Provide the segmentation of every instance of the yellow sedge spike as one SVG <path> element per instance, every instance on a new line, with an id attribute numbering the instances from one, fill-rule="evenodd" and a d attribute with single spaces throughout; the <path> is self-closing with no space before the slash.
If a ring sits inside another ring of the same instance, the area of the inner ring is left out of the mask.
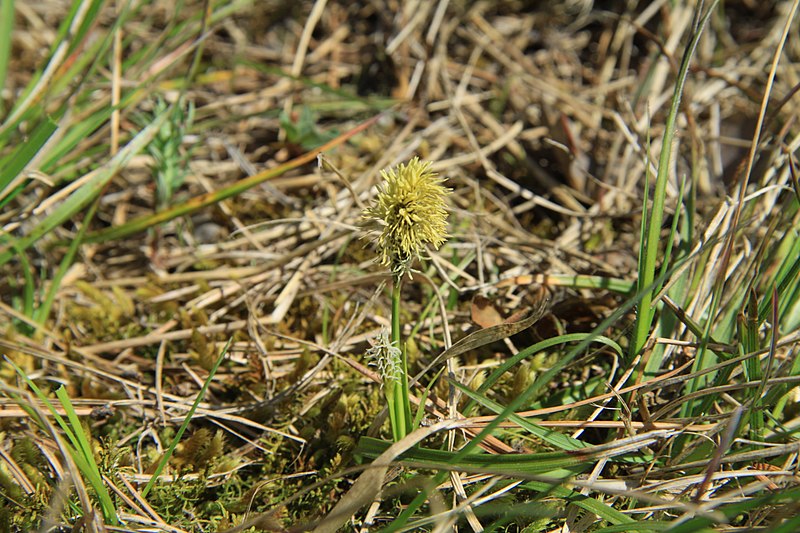
<path id="1" fill-rule="evenodd" d="M 379 188 L 374 204 L 364 210 L 363 215 L 367 222 L 367 226 L 379 233 L 376 241 L 380 265 L 389 267 L 396 276 L 401 277 L 409 271 L 412 261 L 420 256 L 421 252 L 428 243 L 437 249 L 447 240 L 447 212 L 445 198 L 452 191 L 441 184 L 445 181 L 430 170 L 431 162 L 421 162 L 416 156 L 405 165 L 401 164 L 394 169 L 388 169 L 380 172 L 385 181 Z"/>

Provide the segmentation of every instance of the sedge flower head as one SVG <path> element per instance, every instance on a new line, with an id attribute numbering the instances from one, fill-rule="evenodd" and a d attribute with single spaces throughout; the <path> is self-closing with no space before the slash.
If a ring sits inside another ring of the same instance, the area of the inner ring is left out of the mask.
<path id="1" fill-rule="evenodd" d="M 389 338 L 389 333 L 387 329 L 383 328 L 374 340 L 370 341 L 371 346 L 366 352 L 367 359 L 369 365 L 377 367 L 379 373 L 383 381 L 382 385 L 392 383 L 399 383 L 402 375 L 402 351 L 398 348 L 396 344 L 391 342 Z"/>
<path id="2" fill-rule="evenodd" d="M 378 193 L 373 204 L 364 211 L 363 216 L 367 220 L 367 225 L 379 233 L 376 241 L 380 264 L 391 268 L 395 275 L 400 276 L 409 271 L 412 261 L 418 257 L 428 243 L 437 249 L 447 240 L 447 212 L 445 199 L 451 190 L 442 185 L 444 179 L 440 178 L 430 169 L 431 163 L 421 161 L 416 157 L 406 164 L 400 164 L 395 168 L 381 171 L 384 182 L 379 188 Z"/>

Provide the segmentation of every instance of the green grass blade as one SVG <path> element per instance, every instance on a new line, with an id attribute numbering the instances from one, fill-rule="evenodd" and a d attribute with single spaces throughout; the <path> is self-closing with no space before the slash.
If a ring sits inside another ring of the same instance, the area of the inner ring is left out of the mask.
<path id="1" fill-rule="evenodd" d="M 23 370 L 6 356 L 6 360 L 20 377 L 28 386 L 51 414 L 68 439 L 65 448 L 69 453 L 79 470 L 94 489 L 99 499 L 107 523 L 118 525 L 118 520 L 115 508 L 103 481 L 91 450 L 91 447 L 78 418 L 63 386 L 55 392 L 67 416 L 67 421 L 59 414 L 52 403 L 42 390 L 31 380 Z M 17 399 L 18 404 L 36 420 L 35 411 L 27 408 Z"/>
<path id="2" fill-rule="evenodd" d="M 69 155 L 74 153 L 76 148 L 79 143 L 84 141 L 95 131 L 108 121 L 115 108 L 110 106 L 104 106 L 104 107 L 82 120 L 71 126 L 51 149 L 47 152 L 46 156 L 42 159 L 41 168 L 44 172 L 51 173 L 58 170 L 68 159 Z"/>
<path id="3" fill-rule="evenodd" d="M 640 222 L 639 235 L 639 269 L 636 287 L 638 293 L 643 293 L 646 286 L 644 277 L 642 274 L 643 260 L 647 255 L 647 240 L 645 237 L 647 234 L 648 222 L 651 210 L 649 197 L 650 193 L 650 185 L 651 173 L 650 160 L 651 144 L 650 129 L 648 128 L 646 134 L 646 151 L 643 162 L 645 170 L 644 177 L 645 182 L 643 187 L 642 210 L 642 217 Z M 647 113 L 648 123 L 650 122 L 649 107 Z"/>
<path id="4" fill-rule="evenodd" d="M 56 391 L 56 395 L 65 412 L 71 428 L 75 437 L 75 450 L 83 456 L 88 461 L 93 462 L 93 455 L 91 445 L 87 436 L 83 430 L 83 428 L 66 391 L 62 384 Z M 99 469 L 96 473 L 99 480 Z"/>
<path id="5" fill-rule="evenodd" d="M 516 414 L 511 414 L 507 418 L 538 438 L 562 450 L 580 450 L 589 446 L 583 442 L 553 430 L 545 428 Z M 503 412 L 503 406 L 470 389 L 464 385 L 454 380 L 448 380 L 459 390 L 474 401 L 498 414 Z"/>
<path id="6" fill-rule="evenodd" d="M 176 447 L 192 419 L 193 415 L 206 393 L 219 367 L 224 359 L 233 340 L 231 337 L 227 342 L 218 358 L 209 372 L 208 376 L 204 382 L 202 387 L 182 423 L 170 445 L 161 458 L 150 479 L 142 491 L 142 497 L 146 497 L 149 492 L 152 488 L 173 454 Z"/>
<path id="7" fill-rule="evenodd" d="M 666 199 L 666 190 L 669 174 L 672 148 L 681 101 L 691 59 L 699 42 L 702 30 L 719 2 L 714 0 L 707 11 L 701 18 L 689 44 L 685 50 L 676 81 L 669 113 L 667 117 L 659 160 L 652 206 L 648 209 L 649 217 L 646 235 L 642 235 L 644 242 L 644 257 L 640 257 L 638 273 L 639 277 L 639 288 L 644 291 L 637 314 L 631 346 L 631 358 L 642 350 L 649 335 L 655 312 L 652 308 L 654 297 L 659 288 L 654 282 L 661 238 L 661 229 Z"/>
<path id="8" fill-rule="evenodd" d="M 0 0 L 0 90 L 4 87 L 8 70 L 9 61 L 11 50 L 11 46 L 12 32 L 14 24 L 14 0 Z M 0 115 L 4 114 L 2 107 L 2 100 L 0 100 Z"/>
<path id="9" fill-rule="evenodd" d="M 23 270 L 22 276 L 24 280 L 24 284 L 22 294 L 21 310 L 24 315 L 28 317 L 32 316 L 35 304 L 34 302 L 35 294 L 35 282 L 33 276 L 34 269 L 24 252 L 20 252 L 18 255 L 19 260 Z"/>
<path id="10" fill-rule="evenodd" d="M 93 0 L 88 7 L 81 23 L 76 30 L 71 31 L 71 43 L 68 52 L 71 53 L 76 51 L 86 38 L 89 31 L 96 24 L 98 15 L 106 0 Z"/>
<path id="11" fill-rule="evenodd" d="M 546 452 L 531 454 L 511 454 L 503 455 L 481 454 L 463 454 L 456 452 L 423 448 L 412 448 L 401 456 L 399 462 L 422 468 L 468 471 L 480 471 L 511 475 L 532 475 L 548 473 L 557 473 L 561 476 L 569 476 L 585 470 L 590 466 L 591 457 L 596 456 L 589 450 L 577 455 L 564 452 Z M 364 436 L 359 442 L 356 452 L 367 458 L 375 459 L 389 447 L 392 443 Z"/>
<path id="12" fill-rule="evenodd" d="M 557 486 L 553 486 L 542 482 L 534 481 L 524 483 L 523 487 L 527 489 L 539 492 L 545 492 L 550 496 L 564 499 L 571 503 L 596 515 L 600 518 L 614 524 L 636 524 L 636 521 L 627 515 L 602 502 L 586 496 L 565 487 Z"/>
<path id="13" fill-rule="evenodd" d="M 748 301 L 744 312 L 740 312 L 737 318 L 737 324 L 739 332 L 739 341 L 743 354 L 748 354 L 756 352 L 759 348 L 759 330 L 760 321 L 758 315 L 758 306 L 757 297 L 755 291 L 751 288 L 748 292 Z M 757 358 L 750 358 L 744 362 L 745 377 L 749 381 L 753 381 L 761 378 L 761 367 Z"/>
<path id="14" fill-rule="evenodd" d="M 410 448 L 398 458 L 398 462 L 419 468 L 451 470 L 500 474 L 518 478 L 546 473 L 550 475 L 567 476 L 584 471 L 592 466 L 598 459 L 615 458 L 625 461 L 646 462 L 628 454 L 645 448 L 659 439 L 671 435 L 673 431 L 653 431 L 605 444 L 584 447 L 576 450 L 517 454 L 494 454 L 476 453 L 474 448 L 466 452 L 433 449 L 418 447 Z M 374 460 L 394 443 L 369 437 L 361 437 L 355 453 Z"/>
<path id="15" fill-rule="evenodd" d="M 412 424 L 412 431 L 418 429 L 425 414 L 425 401 L 420 401 Z M 424 391 L 419 397 L 421 400 L 429 397 L 430 392 L 435 384 L 440 375 L 445 371 L 445 367 L 442 367 L 436 375 L 430 381 Z"/>
<path id="16" fill-rule="evenodd" d="M 28 164 L 36 156 L 59 126 L 48 117 L 35 127 L 26 141 L 22 143 L 13 151 L 8 160 L 3 162 L 2 168 L 0 171 L 0 208 L 13 198 L 22 189 L 18 188 L 13 191 L 6 190 L 11 183 Z"/>
<path id="17" fill-rule="evenodd" d="M 779 337 L 779 320 L 778 297 L 777 288 L 773 287 L 771 298 L 773 312 L 771 319 L 772 328 L 769 345 L 769 350 L 767 360 L 764 366 L 763 376 L 758 376 L 761 378 L 761 382 L 752 397 L 752 402 L 750 408 L 751 427 L 750 429 L 753 440 L 762 438 L 761 432 L 765 425 L 763 403 L 763 395 L 773 371 L 773 365 Z M 751 304 L 751 313 L 757 316 L 757 305 L 754 300 Z M 752 358 L 759 367 L 759 375 L 760 373 L 760 362 L 757 358 Z"/>
<path id="18" fill-rule="evenodd" d="M 484 393 L 492 387 L 502 375 L 520 362 L 526 358 L 558 345 L 584 341 L 601 343 L 612 348 L 621 356 L 623 351 L 619 344 L 612 340 L 602 335 L 593 335 L 590 333 L 575 333 L 555 337 L 541 341 L 524 349 L 505 361 L 492 372 L 478 389 L 477 393 Z M 462 411 L 467 416 L 471 411 L 471 405 L 468 403 Z"/>
<path id="19" fill-rule="evenodd" d="M 412 422 L 410 414 L 410 406 L 408 400 L 408 371 L 406 346 L 401 337 L 401 322 L 400 315 L 402 283 L 402 277 L 395 276 L 391 291 L 391 347 L 401 349 L 401 372 L 397 379 L 390 380 L 386 385 L 386 396 L 394 442 L 398 442 L 410 432 Z"/>
<path id="20" fill-rule="evenodd" d="M 70 242 L 70 246 L 61 261 L 53 277 L 50 281 L 48 289 L 42 300 L 40 305 L 34 312 L 33 317 L 35 321 L 42 325 L 44 325 L 49 315 L 62 281 L 73 262 L 78 251 L 82 243 L 90 223 L 94 216 L 99 205 L 99 201 L 95 201 L 91 205 L 74 239 Z"/>
<path id="21" fill-rule="evenodd" d="M 55 392 L 66 413 L 78 443 L 78 447 L 74 449 L 73 459 L 80 457 L 82 461 L 75 460 L 97 495 L 106 523 L 115 525 L 119 523 L 116 509 L 101 475 L 95 459 L 89 439 L 85 433 L 65 388 L 61 385 Z"/>
<path id="22" fill-rule="evenodd" d="M 664 531 L 668 529 L 670 525 L 669 523 L 651 520 L 640 522 L 619 524 L 602 528 L 596 531 L 595 533 L 623 533 L 641 531 Z"/>
<path id="23" fill-rule="evenodd" d="M 659 277 L 666 279 L 666 273 L 671 264 L 672 253 L 676 235 L 678 235 L 679 225 L 685 228 L 689 225 L 684 223 L 687 217 L 679 207 L 673 217 L 673 222 L 666 240 L 666 244 Z M 644 372 L 647 379 L 656 374 L 661 367 L 664 354 L 666 350 L 666 345 L 658 343 L 653 349 L 647 361 Z M 659 317 L 657 328 L 659 337 L 671 337 L 678 321 L 676 316 L 669 312 L 662 312 Z M 684 272 L 674 282 L 670 288 L 669 293 L 671 298 L 677 297 L 678 301 L 683 301 L 684 289 L 688 273 Z M 685 196 L 686 179 L 682 179 L 678 196 L 679 200 L 679 206 L 683 204 Z M 688 253 L 688 248 L 692 242 L 684 234 L 681 238 L 681 250 Z M 656 285 L 659 291 L 661 289 L 660 285 Z"/>
<path id="24" fill-rule="evenodd" d="M 77 449 L 78 445 L 78 440 L 63 417 L 57 411 L 46 395 L 28 376 L 25 372 L 8 357 L 4 355 L 4 358 L 12 367 L 34 393 L 34 394 L 49 411 L 68 438 L 73 447 Z"/>
<path id="25" fill-rule="evenodd" d="M 775 254 L 779 262 L 779 268 L 774 278 L 781 301 L 780 307 L 781 311 L 780 316 L 784 317 L 790 307 L 796 303 L 791 297 L 796 291 L 800 281 L 800 239 L 796 235 L 796 229 L 790 228 L 785 232 L 784 237 L 776 248 Z M 771 301 L 765 298 L 760 301 L 758 315 L 761 320 L 765 320 L 771 313 Z M 787 330 L 796 329 L 797 324 L 784 322 L 780 325 Z"/>

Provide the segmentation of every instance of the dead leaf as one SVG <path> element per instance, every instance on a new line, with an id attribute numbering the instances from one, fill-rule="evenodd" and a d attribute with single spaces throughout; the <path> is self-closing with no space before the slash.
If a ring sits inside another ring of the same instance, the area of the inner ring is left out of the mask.
<path id="1" fill-rule="evenodd" d="M 471 304 L 471 318 L 473 322 L 483 328 L 491 327 L 503 323 L 503 317 L 489 299 L 483 296 L 476 294 L 473 298 Z"/>
<path id="2" fill-rule="evenodd" d="M 517 321 L 507 321 L 500 324 L 482 329 L 474 332 L 461 339 L 439 355 L 409 382 L 409 386 L 415 385 L 419 378 L 435 366 L 440 364 L 448 359 L 462 354 L 472 350 L 511 336 L 528 328 L 544 316 L 548 300 L 543 300 L 537 308 L 528 311 L 524 317 Z"/>

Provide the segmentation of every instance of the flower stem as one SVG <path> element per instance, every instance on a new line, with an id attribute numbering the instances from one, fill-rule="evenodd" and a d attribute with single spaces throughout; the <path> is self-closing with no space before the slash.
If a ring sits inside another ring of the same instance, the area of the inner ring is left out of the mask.
<path id="1" fill-rule="evenodd" d="M 392 317 L 391 344 L 401 350 L 402 361 L 400 379 L 392 381 L 390 385 L 391 390 L 387 390 L 387 398 L 394 441 L 398 441 L 411 431 L 411 418 L 408 391 L 408 382 L 407 359 L 405 346 L 401 339 L 400 304 L 402 281 L 402 274 L 394 277 L 392 292 Z"/>
<path id="2" fill-rule="evenodd" d="M 401 335 L 400 314 L 400 302 L 402 281 L 400 276 L 395 276 L 392 291 L 392 315 L 391 342 L 400 348 Z"/>

